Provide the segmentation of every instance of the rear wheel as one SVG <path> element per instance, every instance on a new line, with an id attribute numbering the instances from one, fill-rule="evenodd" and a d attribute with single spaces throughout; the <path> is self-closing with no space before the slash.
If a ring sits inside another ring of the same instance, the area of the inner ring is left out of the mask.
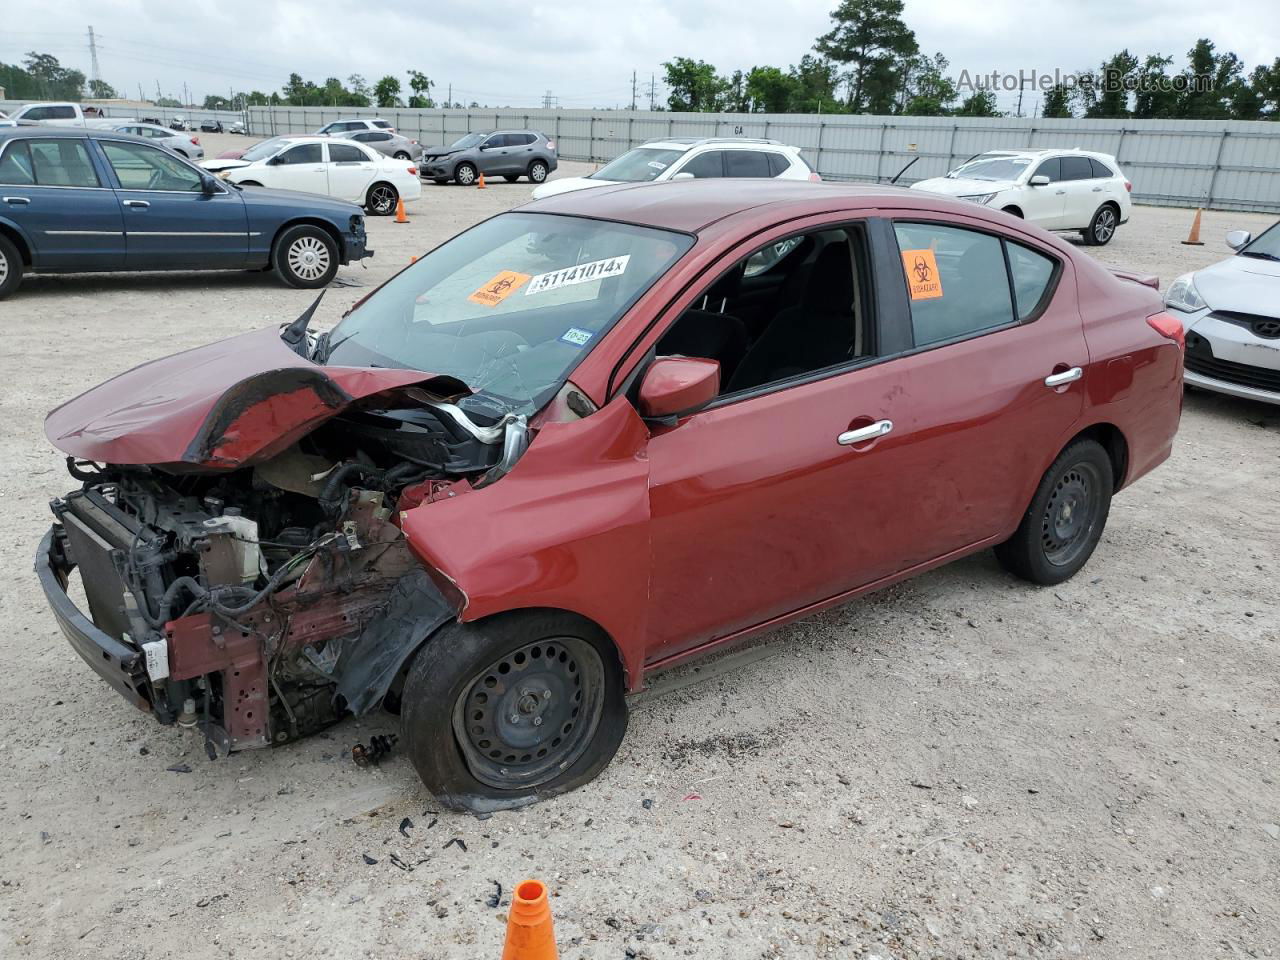
<path id="1" fill-rule="evenodd" d="M 1113 490 L 1112 466 L 1107 451 L 1093 439 L 1082 439 L 1071 444 L 1059 455 L 1044 476 L 1017 530 L 1011 538 L 995 548 L 996 556 L 1005 568 L 1019 577 L 1038 584 L 1051 585 L 1065 581 L 1081 569 L 1094 551 L 1105 527 Z"/>
<path id="2" fill-rule="evenodd" d="M 444 805 L 477 812 L 518 806 L 575 788 L 595 778 L 611 760 L 625 733 L 627 716 L 621 667 L 612 643 L 598 627 L 574 615 L 556 611 L 526 611 L 501 615 L 480 623 L 451 625 L 425 645 L 412 663 L 402 696 L 402 723 L 408 754 L 425 785 Z"/>
<path id="3" fill-rule="evenodd" d="M 549 172 L 548 166 L 545 161 L 539 160 L 534 160 L 528 167 L 527 175 L 532 182 L 539 184 L 545 181 Z"/>
<path id="4" fill-rule="evenodd" d="M 503 176 L 507 183 L 516 183 L 519 179 L 519 175 L 515 174 L 508 174 Z"/>
<path id="5" fill-rule="evenodd" d="M 393 154 L 394 159 L 405 161 L 410 159 L 410 155 L 404 151 L 399 151 Z"/>
<path id="6" fill-rule="evenodd" d="M 319 227 L 305 224 L 286 229 L 277 240 L 271 261 L 279 274 L 290 286 L 306 289 L 316 289 L 327 285 L 336 273 L 338 265 L 338 253 L 336 244 L 332 237 Z"/>
<path id="7" fill-rule="evenodd" d="M 22 280 L 24 269 L 22 258 L 14 244 L 4 236 L 0 235 L 0 300 L 15 292 Z"/>
<path id="8" fill-rule="evenodd" d="M 449 182 L 447 178 L 432 178 L 433 182 L 437 185 L 445 185 Z"/>
<path id="9" fill-rule="evenodd" d="M 1111 240 L 1118 225 L 1118 216 L 1114 207 L 1110 205 L 1104 205 L 1097 210 L 1088 227 L 1083 233 L 1083 240 L 1090 245 L 1105 245 Z"/>
<path id="10" fill-rule="evenodd" d="M 465 186 L 469 186 L 475 183 L 477 176 L 477 171 L 475 166 L 469 163 L 460 163 L 456 169 L 454 177 L 458 184 Z"/>
<path id="11" fill-rule="evenodd" d="M 366 197 L 365 207 L 371 215 L 380 216 L 388 216 L 395 212 L 396 207 L 399 196 L 397 190 L 390 184 L 383 182 L 379 182 L 370 187 Z"/>

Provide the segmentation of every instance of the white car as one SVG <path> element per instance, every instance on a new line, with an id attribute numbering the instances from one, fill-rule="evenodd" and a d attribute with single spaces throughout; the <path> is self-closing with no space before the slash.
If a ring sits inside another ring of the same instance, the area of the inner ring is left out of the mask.
<path id="1" fill-rule="evenodd" d="M 359 203 L 371 214 L 384 216 L 394 213 L 399 199 L 410 201 L 421 196 L 421 185 L 416 164 L 387 157 L 361 144 L 329 137 L 301 136 L 275 138 L 255 145 L 237 159 L 216 159 L 204 161 L 201 166 L 226 180 L 248 186 L 261 186 L 322 194 Z"/>
<path id="2" fill-rule="evenodd" d="M 817 181 L 821 179 L 801 157 L 799 149 L 774 140 L 754 140 L 738 138 L 675 138 L 649 142 L 620 156 L 589 176 L 557 179 L 541 184 L 533 190 L 533 198 L 539 199 L 563 193 L 613 184 L 659 182 L 678 179 L 727 177 L 770 178 Z"/>
<path id="3" fill-rule="evenodd" d="M 332 122 L 327 124 L 314 133 L 318 136 L 343 137 L 348 133 L 370 130 L 396 133 L 394 126 L 387 120 L 380 118 L 348 118 Z"/>
<path id="4" fill-rule="evenodd" d="M 915 182 L 911 188 L 952 196 L 1000 209 L 1049 230 L 1080 232 L 1086 244 L 1103 245 L 1111 240 L 1118 226 L 1128 221 L 1132 205 L 1130 196 L 1132 185 L 1111 155 L 1076 150 L 1009 150 L 980 153 L 944 176 Z"/>
<path id="5" fill-rule="evenodd" d="M 1229 232 L 1226 245 L 1237 251 L 1234 256 L 1199 271 L 1179 276 L 1170 287 L 1164 302 L 1172 315 L 1181 319 L 1186 335 L 1184 359 L 1184 383 L 1207 390 L 1280 405 L 1280 222 L 1254 238 L 1244 230 Z"/>

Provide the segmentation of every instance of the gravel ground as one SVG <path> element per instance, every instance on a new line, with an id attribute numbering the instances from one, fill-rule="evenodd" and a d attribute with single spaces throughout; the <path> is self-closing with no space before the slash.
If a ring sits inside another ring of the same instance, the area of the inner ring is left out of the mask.
<path id="1" fill-rule="evenodd" d="M 312 298 L 261 273 L 36 277 L 1 307 L 0 558 L 8 572 L 0 597 L 0 770 L 0 955 L 48 957 L 498 957 L 511 885 L 529 876 L 549 883 L 564 958 L 982 957 L 1264 957 L 1280 952 L 1280 702 L 1275 574 L 1280 528 L 1280 409 L 1191 393 L 1173 459 L 1116 501 L 1104 540 L 1084 573 L 1054 590 L 1014 582 L 986 553 L 800 623 L 733 655 L 670 672 L 634 702 L 630 731 L 614 763 L 594 784 L 553 802 L 483 820 L 438 811 L 401 755 L 363 771 L 348 759 L 352 743 L 396 728 L 391 717 L 349 723 L 295 746 L 208 763 L 195 741 L 132 710 L 82 665 L 58 632 L 29 570 L 35 544 L 50 520 L 46 502 L 71 486 L 40 425 L 48 408 L 113 373 L 169 352 L 295 317 Z M 372 221 L 373 262 L 340 270 L 340 280 L 366 289 L 467 224 L 527 199 L 530 185 L 496 182 L 485 191 L 428 186 L 406 225 Z M 1191 212 L 1140 207 L 1101 258 L 1171 278 L 1226 256 L 1225 231 L 1266 225 L 1259 215 L 1206 213 L 1203 247 L 1180 246 Z M 326 326 L 364 290 L 336 288 L 319 312 Z M 212 154 L 239 138 L 204 136 Z"/>

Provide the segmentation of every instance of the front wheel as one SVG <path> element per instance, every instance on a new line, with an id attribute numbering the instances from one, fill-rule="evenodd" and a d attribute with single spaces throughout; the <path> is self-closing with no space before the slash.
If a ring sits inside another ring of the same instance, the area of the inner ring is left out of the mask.
<path id="1" fill-rule="evenodd" d="M 0 299 L 3 299 L 15 292 L 22 281 L 24 269 L 23 262 L 17 249 L 12 242 L 0 234 Z"/>
<path id="2" fill-rule="evenodd" d="M 272 264 L 286 283 L 296 288 L 314 289 L 326 286 L 334 278 L 338 265 L 338 253 L 336 244 L 332 237 L 321 228 L 310 225 L 298 225 L 287 230 L 277 239 L 272 258 Z"/>
<path id="3" fill-rule="evenodd" d="M 469 186 L 475 183 L 477 176 L 477 169 L 471 163 L 460 163 L 456 169 L 454 177 L 458 184 L 465 186 Z"/>
<path id="4" fill-rule="evenodd" d="M 519 179 L 519 174 L 504 174 L 504 180 L 509 183 L 516 183 Z"/>
<path id="5" fill-rule="evenodd" d="M 1090 245 L 1105 245 L 1113 238 L 1118 224 L 1118 217 L 1114 208 L 1109 205 L 1104 205 L 1097 210 L 1088 227 L 1083 233 L 1083 240 Z"/>
<path id="6" fill-rule="evenodd" d="M 445 806 L 478 812 L 521 806 L 592 781 L 612 759 L 626 731 L 627 715 L 621 666 L 612 643 L 598 627 L 572 614 L 556 611 L 524 611 L 500 615 L 476 624 L 452 624 L 426 643 L 409 670 L 402 697 L 402 722 L 407 754 L 427 787 Z"/>
<path id="7" fill-rule="evenodd" d="M 529 166 L 527 174 L 532 183 L 539 184 L 545 181 L 548 175 L 549 171 L 547 164 L 541 160 L 535 160 Z"/>
<path id="8" fill-rule="evenodd" d="M 1006 569 L 1025 580 L 1042 585 L 1053 585 L 1067 580 L 1082 568 L 1091 556 L 1105 527 L 1113 491 L 1112 466 L 1107 451 L 1093 439 L 1082 439 L 1071 444 L 1059 455 L 1044 476 L 1017 530 L 1011 538 L 995 548 L 996 557 Z"/>
<path id="9" fill-rule="evenodd" d="M 393 154 L 394 159 L 405 161 L 409 160 L 410 156 L 407 152 L 403 151 L 399 151 Z"/>
<path id="10" fill-rule="evenodd" d="M 379 182 L 370 187 L 366 197 L 365 207 L 371 215 L 380 216 L 388 216 L 395 212 L 396 207 L 399 196 L 397 190 L 390 184 L 383 182 Z"/>

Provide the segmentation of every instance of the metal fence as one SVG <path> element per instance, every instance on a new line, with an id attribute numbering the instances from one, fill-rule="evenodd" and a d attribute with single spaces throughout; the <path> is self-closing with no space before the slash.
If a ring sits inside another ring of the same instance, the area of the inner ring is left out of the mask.
<path id="1" fill-rule="evenodd" d="M 164 107 L 149 105 L 135 106 L 109 105 L 100 107 L 97 103 L 87 103 L 85 107 L 92 106 L 102 110 L 103 117 L 107 119 L 134 119 L 153 118 L 166 126 L 175 117 L 182 117 L 189 122 L 198 123 L 206 119 L 219 120 L 227 127 L 234 122 L 246 120 L 244 112 L 238 111 L 225 111 L 175 107 Z M 18 109 L 33 101 L 14 101 L 0 100 L 0 110 L 12 116 Z"/>

